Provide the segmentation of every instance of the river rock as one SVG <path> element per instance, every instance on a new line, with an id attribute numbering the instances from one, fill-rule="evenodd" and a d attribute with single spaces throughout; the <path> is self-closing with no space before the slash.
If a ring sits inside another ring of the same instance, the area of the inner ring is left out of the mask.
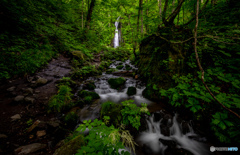
<path id="1" fill-rule="evenodd" d="M 108 81 L 109 85 L 110 83 L 111 88 L 116 89 L 118 89 L 125 84 L 126 81 L 127 80 L 122 77 L 118 77 L 120 78 L 110 78 Z"/>
<path id="2" fill-rule="evenodd" d="M 15 148 L 15 153 L 19 155 L 24 155 L 31 154 L 42 149 L 46 148 L 47 145 L 46 144 L 36 143 L 32 143 L 34 144 L 25 145 L 27 146 L 22 146 L 16 149 Z"/>
<path id="3" fill-rule="evenodd" d="M 35 99 L 30 97 L 26 97 L 25 100 L 26 102 L 31 103 L 33 104 L 35 100 Z"/>
<path id="4" fill-rule="evenodd" d="M 18 114 L 15 115 L 11 117 L 12 121 L 15 121 L 21 119 L 21 116 Z"/>
<path id="5" fill-rule="evenodd" d="M 60 127 L 58 126 L 60 125 L 59 122 L 54 121 L 51 121 L 47 122 L 48 125 L 54 128 Z"/>
<path id="6" fill-rule="evenodd" d="M 14 100 L 15 102 L 19 102 L 23 101 L 24 97 L 25 96 L 19 95 L 15 97 Z"/>
<path id="7" fill-rule="evenodd" d="M 16 87 L 14 86 L 11 87 L 6 90 L 10 92 L 14 91 Z"/>
<path id="8" fill-rule="evenodd" d="M 25 91 L 25 92 L 29 94 L 33 94 L 33 89 L 31 88 L 27 88 L 23 90 Z"/>
<path id="9" fill-rule="evenodd" d="M 0 134 L 0 139 L 4 139 L 8 138 L 8 136 L 4 134 Z"/>
<path id="10" fill-rule="evenodd" d="M 37 79 L 36 84 L 35 82 L 35 86 L 43 85 L 47 83 L 49 81 L 47 79 L 39 77 L 41 78 Z"/>
<path id="11" fill-rule="evenodd" d="M 40 131 L 37 131 L 36 135 L 38 136 L 36 137 L 41 137 L 46 135 L 46 131 L 44 130 Z"/>
<path id="12" fill-rule="evenodd" d="M 137 94 L 136 93 L 136 88 L 134 87 L 128 87 L 127 93 L 129 96 Z"/>

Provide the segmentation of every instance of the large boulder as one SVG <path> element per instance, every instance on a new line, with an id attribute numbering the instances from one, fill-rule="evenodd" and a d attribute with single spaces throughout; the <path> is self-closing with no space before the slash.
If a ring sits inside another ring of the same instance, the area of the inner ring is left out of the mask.
<path id="1" fill-rule="evenodd" d="M 136 93 L 136 87 L 128 87 L 127 93 L 129 96 L 137 94 Z"/>
<path id="2" fill-rule="evenodd" d="M 109 85 L 110 83 L 111 88 L 116 89 L 118 89 L 125 84 L 126 81 L 127 80 L 122 77 L 118 77 L 120 78 L 110 78 L 108 81 Z"/>
<path id="3" fill-rule="evenodd" d="M 94 90 L 96 87 L 94 83 L 94 81 L 88 81 L 86 82 L 88 83 L 84 84 L 83 89 Z"/>
<path id="4" fill-rule="evenodd" d="M 82 97 L 83 102 L 87 104 L 89 104 L 93 102 L 93 100 L 99 99 L 100 97 L 97 93 L 89 91 L 83 90 L 82 90 L 78 92 L 78 95 L 81 99 Z"/>
<path id="5" fill-rule="evenodd" d="M 33 154 L 34 152 L 38 151 L 47 147 L 47 146 L 46 144 L 34 143 L 33 144 L 25 145 L 27 146 L 22 146 L 16 149 L 15 152 L 16 154 L 21 155 Z"/>

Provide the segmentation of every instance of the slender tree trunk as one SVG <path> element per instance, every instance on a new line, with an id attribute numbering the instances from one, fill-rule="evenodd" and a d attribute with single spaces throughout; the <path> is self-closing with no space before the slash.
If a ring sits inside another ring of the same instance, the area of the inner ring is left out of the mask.
<path id="1" fill-rule="evenodd" d="M 141 34 L 143 37 L 143 10 L 141 10 Z"/>
<path id="2" fill-rule="evenodd" d="M 148 25 L 145 21 L 146 24 L 145 25 L 146 33 L 148 33 Z M 147 6 L 146 14 L 146 18 L 148 21 L 148 11 L 149 11 Z M 148 4 L 148 0 L 146 0 L 146 6 Z"/>
<path id="3" fill-rule="evenodd" d="M 172 1 L 172 5 L 173 9 L 172 7 L 172 14 L 174 12 L 175 6 L 174 8 L 175 2 L 175 0 Z"/>
<path id="4" fill-rule="evenodd" d="M 82 0 L 82 30 L 84 26 L 84 16 L 83 18 L 84 14 L 84 0 Z"/>
<path id="5" fill-rule="evenodd" d="M 182 9 L 183 9 L 183 24 L 184 22 L 184 5 Z"/>
<path id="6" fill-rule="evenodd" d="M 139 8 L 138 12 L 137 25 L 137 31 L 135 37 L 136 35 L 136 40 L 134 45 L 133 52 L 135 56 L 136 59 L 136 50 L 138 37 L 139 31 L 139 20 L 142 7 L 142 1 L 144 0 L 139 0 Z"/>
<path id="7" fill-rule="evenodd" d="M 93 9 L 95 5 L 96 0 L 92 0 L 90 4 L 90 7 L 88 11 L 86 25 L 85 27 L 88 29 L 90 29 L 90 24 L 92 15 Z"/>

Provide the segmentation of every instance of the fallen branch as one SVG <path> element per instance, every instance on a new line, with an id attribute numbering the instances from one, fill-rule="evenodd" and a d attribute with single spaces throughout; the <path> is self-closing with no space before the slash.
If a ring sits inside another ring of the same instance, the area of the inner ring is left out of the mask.
<path id="1" fill-rule="evenodd" d="M 217 100 L 217 99 L 213 94 L 206 84 L 204 80 L 204 71 L 200 63 L 197 50 L 197 33 L 198 21 L 199 5 L 199 0 L 197 0 L 196 18 L 196 23 L 194 31 L 195 32 L 194 35 L 194 41 L 195 39 L 194 48 L 196 57 L 197 63 L 201 72 L 202 72 L 201 79 L 201 80 L 205 87 L 213 98 L 225 109 L 236 116 L 240 119 L 240 116 L 235 112 L 230 109 L 229 109 Z"/>

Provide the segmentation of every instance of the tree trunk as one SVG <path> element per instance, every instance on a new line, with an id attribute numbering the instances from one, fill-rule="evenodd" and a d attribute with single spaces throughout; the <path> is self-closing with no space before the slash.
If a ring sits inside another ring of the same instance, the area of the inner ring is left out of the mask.
<path id="1" fill-rule="evenodd" d="M 138 12 L 137 25 L 137 31 L 135 37 L 136 35 L 136 39 L 134 45 L 133 52 L 136 59 L 136 50 L 138 37 L 139 31 L 139 20 L 142 7 L 142 1 L 144 0 L 139 0 L 139 8 Z"/>
<path id="2" fill-rule="evenodd" d="M 141 34 L 143 37 L 143 10 L 141 10 Z"/>
<path id="3" fill-rule="evenodd" d="M 95 5 L 95 1 L 97 0 L 92 0 L 90 4 L 90 7 L 88 11 L 87 17 L 86 26 L 84 26 L 88 29 L 90 29 L 90 24 L 92 15 L 93 9 Z"/>
<path id="4" fill-rule="evenodd" d="M 145 24 L 146 33 L 148 33 L 148 26 L 149 25 Z M 147 6 L 146 15 L 147 20 L 148 18 L 148 11 L 149 11 Z M 146 4 L 148 4 L 148 0 L 146 0 Z"/>
<path id="5" fill-rule="evenodd" d="M 174 12 L 175 6 L 174 8 L 175 2 L 175 0 L 172 1 L 172 5 L 173 9 L 172 7 L 172 14 Z"/>
<path id="6" fill-rule="evenodd" d="M 83 27 L 84 24 L 84 20 L 83 22 L 84 18 L 83 16 L 84 14 L 84 0 L 82 0 L 82 30 L 84 26 Z"/>

